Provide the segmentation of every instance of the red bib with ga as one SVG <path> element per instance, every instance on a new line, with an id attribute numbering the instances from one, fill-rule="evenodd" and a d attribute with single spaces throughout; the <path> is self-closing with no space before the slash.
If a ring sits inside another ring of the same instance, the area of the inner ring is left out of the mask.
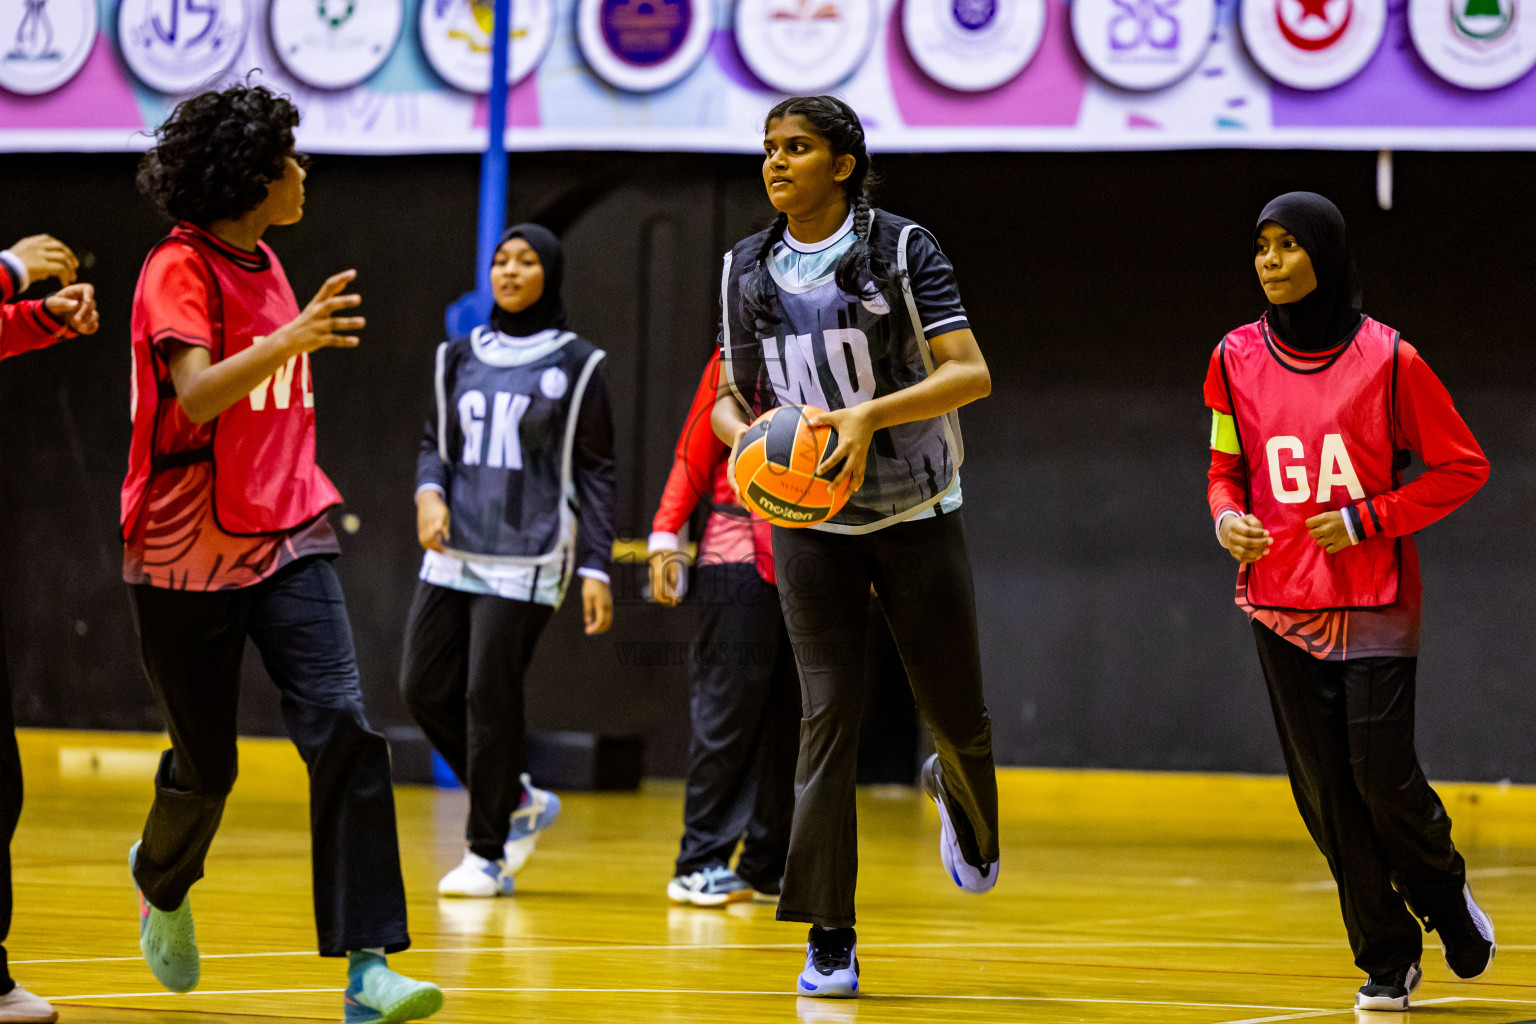
<path id="1" fill-rule="evenodd" d="M 341 501 L 341 495 L 315 461 L 315 415 L 308 354 L 297 355 L 216 418 L 211 445 L 184 451 L 157 452 L 153 437 L 162 415 L 162 403 L 176 401 L 168 370 L 157 376 L 156 365 L 165 366 L 151 339 L 137 322 L 133 331 L 134 361 L 133 435 L 129 474 L 123 489 L 123 524 L 126 531 L 135 520 L 152 475 L 201 462 L 213 463 L 213 500 L 215 519 L 222 531 L 234 535 L 282 534 L 306 523 Z M 200 258 L 210 285 L 211 359 L 215 363 L 238 353 L 297 317 L 300 311 L 279 261 L 263 242 L 258 248 L 271 267 L 257 272 L 223 255 L 197 231 L 182 224 L 157 246 L 185 245 Z"/>
<path id="2" fill-rule="evenodd" d="M 1367 317 L 1344 349 L 1325 365 L 1298 369 L 1282 360 L 1265 320 L 1232 331 L 1221 343 L 1221 363 L 1228 397 L 1248 471 L 1249 509 L 1273 536 L 1268 554 L 1247 566 L 1247 598 L 1254 608 L 1293 610 L 1365 609 L 1391 605 L 1398 596 L 1400 555 L 1399 540 L 1380 533 L 1335 554 L 1327 554 L 1309 533 L 1305 521 L 1316 515 L 1356 504 L 1396 488 L 1394 421 L 1398 333 Z"/>

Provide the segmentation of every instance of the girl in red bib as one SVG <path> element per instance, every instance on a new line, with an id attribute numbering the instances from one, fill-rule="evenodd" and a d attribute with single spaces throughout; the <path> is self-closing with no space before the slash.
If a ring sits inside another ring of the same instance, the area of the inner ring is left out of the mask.
<path id="1" fill-rule="evenodd" d="M 357 295 L 343 294 L 354 272 L 333 275 L 302 310 L 263 233 L 303 217 L 305 163 L 293 151 L 298 112 L 289 101 L 257 86 L 193 96 L 178 106 L 140 166 L 139 186 L 177 224 L 146 258 L 135 294 L 132 317 L 132 442 L 121 504 L 125 568 L 145 670 L 170 735 L 142 839 L 129 854 L 140 899 L 140 948 L 155 977 L 171 991 L 188 992 L 200 982 L 200 964 L 188 894 L 199 878 L 236 775 L 240 664 L 249 637 L 280 691 L 285 724 L 309 769 L 315 918 L 321 956 L 348 957 L 348 985 L 342 1002 L 346 1024 L 388 1024 L 427 1017 L 443 1005 L 438 987 L 391 971 L 384 956 L 410 946 L 386 741 L 366 722 L 345 601 L 330 561 L 340 550 L 325 513 L 342 498 L 315 462 L 315 415 L 309 356 L 319 348 L 357 346 Z"/>
<path id="2" fill-rule="evenodd" d="M 1255 266 L 1270 307 L 1260 320 L 1227 334 L 1212 356 L 1203 392 L 1213 415 L 1208 499 L 1220 542 L 1239 563 L 1236 602 L 1250 617 L 1296 802 L 1333 873 L 1355 962 L 1369 977 L 1356 996 L 1357 1009 L 1406 1010 L 1421 977 L 1421 920 L 1442 939 L 1447 964 L 1462 979 L 1482 975 L 1494 957 L 1494 928 L 1467 888 L 1465 863 L 1451 840 L 1451 820 L 1418 764 L 1413 733 L 1420 604 L 1418 560 L 1412 536 L 1471 498 L 1487 477 L 1488 462 L 1436 376 L 1395 330 L 1361 314 L 1342 215 L 1324 196 L 1296 191 L 1266 205 L 1256 227 Z M 1406 485 L 1400 476 L 1414 452 L 1428 467 Z"/>

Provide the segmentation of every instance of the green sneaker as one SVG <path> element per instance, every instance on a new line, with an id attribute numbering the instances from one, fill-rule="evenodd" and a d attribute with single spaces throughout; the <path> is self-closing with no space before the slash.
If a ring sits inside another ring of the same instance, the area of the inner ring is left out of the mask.
<path id="1" fill-rule="evenodd" d="M 430 1017 L 443 1007 L 443 994 L 436 985 L 406 977 L 388 968 L 382 957 L 372 957 L 373 961 L 357 972 L 349 971 L 350 980 L 344 996 L 344 1024 L 396 1024 Z"/>
<path id="2" fill-rule="evenodd" d="M 180 993 L 188 992 L 196 987 L 200 979 L 200 963 L 189 899 L 185 897 L 176 911 L 166 912 L 150 905 L 134 883 L 139 904 L 141 929 L 140 948 L 145 960 L 157 980 L 169 990 Z M 132 872 L 140 844 L 136 842 L 130 850 L 129 863 Z"/>

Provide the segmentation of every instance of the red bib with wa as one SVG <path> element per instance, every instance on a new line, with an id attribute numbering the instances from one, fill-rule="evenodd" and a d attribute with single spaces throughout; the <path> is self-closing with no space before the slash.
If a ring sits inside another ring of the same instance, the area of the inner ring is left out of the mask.
<path id="1" fill-rule="evenodd" d="M 154 433 L 161 417 L 161 403 L 176 400 L 167 369 L 163 383 L 155 371 L 157 356 L 150 338 L 134 324 L 134 434 L 123 495 L 124 530 L 132 526 L 152 475 L 209 460 L 213 463 L 213 505 L 219 528 L 232 535 L 257 535 L 287 532 L 312 520 L 343 499 L 316 462 L 314 401 L 308 353 L 291 358 L 268 378 L 216 418 L 211 445 L 185 451 L 155 452 Z M 297 317 L 300 311 L 279 261 L 264 243 L 259 246 L 271 269 L 256 273 L 221 254 L 193 229 L 178 225 L 160 245 L 185 245 L 200 257 L 211 285 L 212 362 L 233 356 Z"/>
<path id="2" fill-rule="evenodd" d="M 1394 421 L 1398 333 L 1367 317 L 1345 349 L 1324 365 L 1299 369 L 1282 360 L 1265 320 L 1247 325 L 1229 334 L 1221 344 L 1221 363 L 1228 397 L 1248 471 L 1249 509 L 1273 536 L 1269 553 L 1247 567 L 1247 598 L 1253 607 L 1286 610 L 1371 609 L 1395 603 L 1398 594 L 1400 555 L 1398 540 L 1380 533 L 1329 556 L 1310 534 L 1305 521 L 1318 514 L 1356 504 L 1396 488 Z"/>

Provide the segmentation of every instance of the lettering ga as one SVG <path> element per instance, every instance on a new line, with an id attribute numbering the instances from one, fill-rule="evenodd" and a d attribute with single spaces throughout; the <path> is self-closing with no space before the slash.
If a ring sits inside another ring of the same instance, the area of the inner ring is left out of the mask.
<path id="1" fill-rule="evenodd" d="M 1353 501 L 1362 501 L 1366 497 L 1340 433 L 1331 433 L 1324 436 L 1315 476 L 1309 477 L 1307 469 L 1307 454 L 1301 440 L 1295 436 L 1281 435 L 1269 438 L 1265 446 L 1266 458 L 1274 500 L 1284 504 L 1298 504 L 1312 500 L 1320 504 L 1329 504 L 1334 487 L 1342 487 Z"/>

